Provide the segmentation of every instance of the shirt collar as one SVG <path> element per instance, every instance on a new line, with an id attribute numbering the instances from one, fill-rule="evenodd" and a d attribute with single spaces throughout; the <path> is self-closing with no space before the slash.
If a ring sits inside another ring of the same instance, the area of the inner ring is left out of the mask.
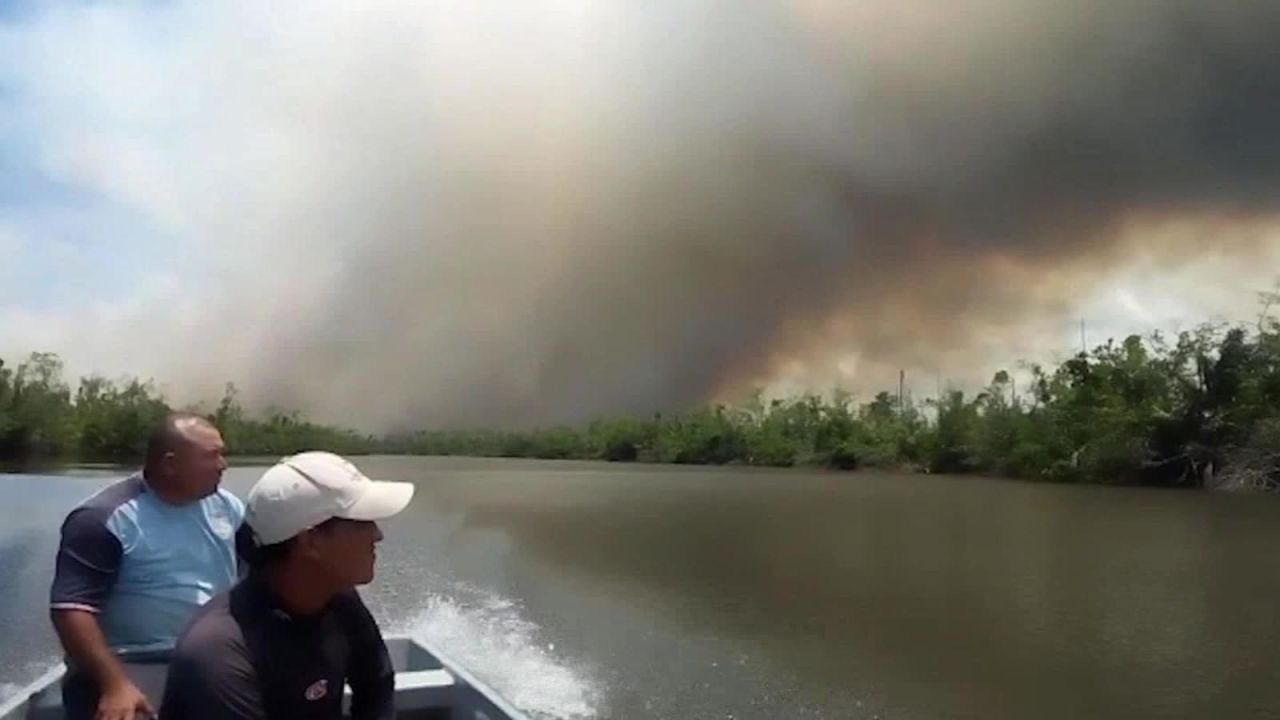
<path id="1" fill-rule="evenodd" d="M 332 607 L 332 601 L 317 614 L 310 616 L 298 616 L 291 613 L 284 608 L 278 597 L 272 590 L 263 572 L 251 570 L 246 578 L 241 581 L 244 588 L 245 596 L 254 611 L 280 621 L 300 625 L 318 622 L 327 615 Z"/>

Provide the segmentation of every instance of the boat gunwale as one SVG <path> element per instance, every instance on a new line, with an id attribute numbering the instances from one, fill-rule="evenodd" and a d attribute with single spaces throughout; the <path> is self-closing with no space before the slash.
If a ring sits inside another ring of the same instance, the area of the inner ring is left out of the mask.
<path id="1" fill-rule="evenodd" d="M 437 660 L 443 668 L 452 674 L 456 686 L 465 687 L 506 717 L 501 720 L 530 720 L 528 715 L 514 707 L 509 701 L 446 654 L 440 652 L 430 644 L 408 635 L 386 636 L 386 641 L 406 641 L 417 646 Z M 25 716 L 15 713 L 31 711 L 31 702 L 42 693 L 50 691 L 66 673 L 67 668 L 65 662 L 58 662 L 32 681 L 23 686 L 9 699 L 0 701 L 0 720 L 17 719 L 25 720 Z M 400 670 L 397 675 L 414 671 Z"/>

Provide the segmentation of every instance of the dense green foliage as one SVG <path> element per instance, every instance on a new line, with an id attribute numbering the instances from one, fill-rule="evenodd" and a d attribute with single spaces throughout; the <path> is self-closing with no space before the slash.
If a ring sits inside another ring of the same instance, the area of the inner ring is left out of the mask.
<path id="1" fill-rule="evenodd" d="M 1021 390 L 1007 371 L 996 373 L 987 389 L 972 396 L 955 390 L 921 403 L 884 392 L 861 404 L 846 393 L 765 402 L 758 396 L 739 406 L 717 406 L 649 418 L 603 418 L 579 428 L 560 427 L 529 431 L 429 431 L 379 438 L 307 422 L 295 414 L 279 412 L 251 418 L 240 408 L 233 385 L 209 414 L 221 428 L 232 450 L 239 454 L 278 455 L 313 447 L 348 453 L 373 452 L 775 466 L 888 467 L 950 473 L 978 473 L 1073 482 L 1101 482 L 1183 486 L 1220 485 L 1274 487 L 1280 479 L 1280 325 L 1265 319 L 1255 327 L 1204 327 L 1171 340 L 1159 336 L 1111 341 L 1051 368 L 1023 366 Z M 0 363 L 0 459 L 51 457 L 87 459 L 132 459 L 140 456 L 148 430 L 169 408 L 150 384 L 132 380 L 114 382 L 98 377 L 81 378 L 74 393 L 63 379 L 61 362 L 51 354 L 34 354 L 12 370 Z"/>
<path id="2" fill-rule="evenodd" d="M 20 462 L 47 459 L 68 459 L 102 461 L 133 461 L 142 458 L 150 432 L 171 408 L 152 385 L 132 378 L 117 382 L 97 376 L 81 378 L 74 394 L 63 378 L 62 362 L 53 354 L 36 352 L 12 370 L 0 360 L 0 460 Z M 232 451 L 238 454 L 276 456 L 307 449 L 324 448 L 346 453 L 368 452 L 376 447 L 373 438 L 347 430 L 319 425 L 300 419 L 296 413 L 272 412 L 261 418 L 248 417 L 237 402 L 235 387 L 228 385 L 226 394 L 217 407 L 205 413 L 217 423 Z"/>
<path id="3" fill-rule="evenodd" d="M 1161 336 L 1111 341 L 1049 369 L 1036 365 L 1022 367 L 1023 387 L 1019 392 L 1009 371 L 998 371 L 987 388 L 972 396 L 954 390 L 920 404 L 885 392 L 860 405 L 844 392 L 827 399 L 812 396 L 764 403 L 758 397 L 740 407 L 719 406 L 668 416 L 598 420 L 582 428 L 557 428 L 525 433 L 477 432 L 424 432 L 394 440 L 394 450 L 417 453 L 713 464 L 728 463 L 775 466 L 820 465 L 839 468 L 888 467 L 947 473 L 974 473 L 1065 481 L 1187 486 L 1218 485 L 1273 487 L 1280 481 L 1280 325 L 1264 320 L 1257 328 L 1205 326 L 1171 340 Z"/>

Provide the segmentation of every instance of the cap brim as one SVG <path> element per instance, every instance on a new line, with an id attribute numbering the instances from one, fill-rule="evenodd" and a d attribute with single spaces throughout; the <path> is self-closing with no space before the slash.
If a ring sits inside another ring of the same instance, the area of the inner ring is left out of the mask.
<path id="1" fill-rule="evenodd" d="M 352 520 L 373 521 L 389 518 L 401 512 L 409 503 L 413 497 L 415 488 L 414 484 L 406 482 L 378 481 L 370 481 L 367 488 L 360 499 L 338 517 Z"/>

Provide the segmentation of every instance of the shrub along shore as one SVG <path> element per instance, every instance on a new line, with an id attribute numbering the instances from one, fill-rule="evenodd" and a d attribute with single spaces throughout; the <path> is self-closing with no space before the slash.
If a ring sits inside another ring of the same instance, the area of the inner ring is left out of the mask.
<path id="1" fill-rule="evenodd" d="M 437 430 L 378 436 L 312 422 L 293 412 L 245 413 L 231 384 L 217 406 L 199 409 L 216 421 L 234 454 L 273 456 L 319 447 L 347 454 L 384 453 L 778 466 L 811 465 L 849 470 L 870 467 L 959 474 L 972 473 L 1054 481 L 1274 490 L 1280 483 L 1280 324 L 1265 319 L 1254 326 L 1204 326 L 1172 338 L 1156 335 L 1108 342 L 1053 367 L 1019 366 L 1030 380 L 1017 389 L 1010 372 L 998 371 L 984 390 L 972 395 L 954 390 L 924 401 L 885 391 L 862 403 L 848 392 L 765 401 L 758 396 L 740 405 L 717 405 L 650 417 L 603 417 L 580 426 L 519 431 Z M 134 461 L 142 456 L 149 429 L 171 408 L 149 381 L 82 377 L 72 390 L 56 354 L 34 353 L 13 367 L 0 363 L 0 460 L 11 462 L 64 461 Z"/>

